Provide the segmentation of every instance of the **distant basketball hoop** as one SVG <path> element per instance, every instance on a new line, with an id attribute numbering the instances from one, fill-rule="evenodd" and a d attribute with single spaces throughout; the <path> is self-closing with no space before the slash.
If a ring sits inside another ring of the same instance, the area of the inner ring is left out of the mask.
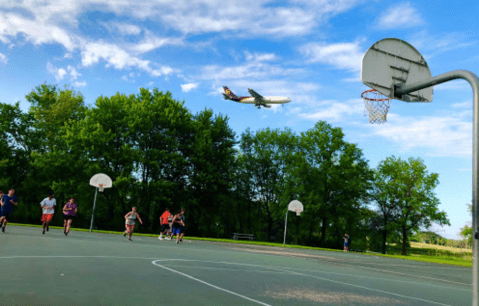
<path id="1" fill-rule="evenodd" d="M 90 231 L 91 233 L 93 228 L 94 214 L 95 208 L 96 206 L 97 192 L 103 192 L 105 188 L 111 188 L 112 186 L 112 182 L 111 178 L 107 175 L 102 173 L 99 173 L 95 175 L 90 179 L 90 185 L 96 187 L 95 191 L 94 202 L 91 221 Z"/>
<path id="2" fill-rule="evenodd" d="M 286 236 L 287 228 L 288 212 L 291 211 L 296 212 L 296 215 L 299 216 L 304 209 L 303 205 L 300 201 L 296 200 L 292 200 L 288 205 L 288 208 L 286 212 L 285 226 L 284 233 L 283 248 L 285 245 Z"/>

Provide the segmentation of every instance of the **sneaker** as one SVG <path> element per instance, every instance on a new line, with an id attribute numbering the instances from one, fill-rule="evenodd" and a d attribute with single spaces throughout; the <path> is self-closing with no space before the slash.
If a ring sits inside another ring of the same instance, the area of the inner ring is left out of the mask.
<path id="1" fill-rule="evenodd" d="M 178 240 L 181 242 L 182 242 L 182 239 Z"/>
<path id="2" fill-rule="evenodd" d="M 46 229 L 47 229 L 48 232 L 49 230 L 49 226 L 48 225 Z"/>
<path id="3" fill-rule="evenodd" d="M 170 237 L 166 239 L 169 240 L 171 241 L 173 239 Z"/>
<path id="4" fill-rule="evenodd" d="M 128 240 L 130 243 L 132 241 L 130 237 Z"/>
<path id="5" fill-rule="evenodd" d="M 65 231 L 64 233 L 66 237 L 68 235 L 69 234 Z"/>
<path id="6" fill-rule="evenodd" d="M 176 244 L 179 244 L 179 241 L 177 239 Z"/>
<path id="7" fill-rule="evenodd" d="M 127 234 L 125 232 L 123 236 L 126 237 Z"/>
<path id="8" fill-rule="evenodd" d="M 164 238 L 160 237 L 157 238 L 160 240 L 164 240 Z"/>
<path id="9" fill-rule="evenodd" d="M 45 234 L 45 230 L 44 228 L 42 233 Z"/>
<path id="10" fill-rule="evenodd" d="M 5 226 L 2 227 L 2 232 L 5 232 Z"/>

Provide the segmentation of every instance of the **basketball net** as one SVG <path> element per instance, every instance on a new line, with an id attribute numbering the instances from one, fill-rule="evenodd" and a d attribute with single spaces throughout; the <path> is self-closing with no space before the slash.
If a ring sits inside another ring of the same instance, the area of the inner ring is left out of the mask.
<path id="1" fill-rule="evenodd" d="M 369 114 L 369 119 L 370 123 L 382 123 L 386 122 L 387 113 L 389 109 L 390 105 L 390 98 L 384 95 L 373 89 L 363 92 L 361 96 L 365 102 L 365 106 L 364 115 L 366 115 L 366 110 Z"/>
<path id="2" fill-rule="evenodd" d="M 103 184 L 98 184 L 99 188 L 99 192 L 103 192 L 104 188 L 105 185 Z"/>
<path id="3" fill-rule="evenodd" d="M 301 210 L 299 209 L 294 210 L 296 211 L 296 215 L 299 216 L 300 216 Z"/>

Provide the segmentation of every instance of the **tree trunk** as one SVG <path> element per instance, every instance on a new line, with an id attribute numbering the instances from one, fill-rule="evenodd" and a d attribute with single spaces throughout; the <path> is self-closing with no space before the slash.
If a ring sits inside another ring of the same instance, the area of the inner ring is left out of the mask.
<path id="1" fill-rule="evenodd" d="M 403 243 L 402 244 L 402 255 L 406 255 L 407 251 L 407 231 L 405 226 L 402 226 Z"/>
<path id="2" fill-rule="evenodd" d="M 386 246 L 387 240 L 387 230 L 383 230 L 382 235 L 383 233 L 382 238 L 382 254 L 386 254 L 386 252 L 387 244 Z"/>
<path id="3" fill-rule="evenodd" d="M 322 218 L 321 236 L 319 243 L 319 247 L 322 247 L 325 238 L 327 225 L 327 218 Z"/>

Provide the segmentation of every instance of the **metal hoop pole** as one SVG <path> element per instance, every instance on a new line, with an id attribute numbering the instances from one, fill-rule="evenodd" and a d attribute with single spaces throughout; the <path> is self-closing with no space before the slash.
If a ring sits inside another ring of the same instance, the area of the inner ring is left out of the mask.
<path id="1" fill-rule="evenodd" d="M 287 221 L 288 213 L 289 209 L 288 211 L 287 209 L 286 214 L 285 227 L 284 234 L 283 247 L 285 247 L 286 232 L 287 230 Z"/>
<path id="2" fill-rule="evenodd" d="M 396 87 L 393 93 L 394 97 L 399 98 L 403 95 L 415 91 L 452 80 L 457 79 L 464 79 L 471 85 L 473 92 L 473 180 L 472 193 L 473 201 L 472 205 L 473 225 L 473 236 L 474 234 L 473 244 L 473 306 L 479 306 L 479 226 L 478 222 L 479 218 L 479 206 L 479 187 L 478 183 L 479 173 L 479 137 L 479 79 L 474 73 L 464 70 L 456 70 L 443 74 L 439 75 L 428 80 L 397 88 Z"/>
<path id="3" fill-rule="evenodd" d="M 90 232 L 92 232 L 92 228 L 94 219 L 94 213 L 96 204 L 97 194 L 98 188 L 95 188 L 95 193 L 94 202 L 92 214 L 90 229 Z"/>

